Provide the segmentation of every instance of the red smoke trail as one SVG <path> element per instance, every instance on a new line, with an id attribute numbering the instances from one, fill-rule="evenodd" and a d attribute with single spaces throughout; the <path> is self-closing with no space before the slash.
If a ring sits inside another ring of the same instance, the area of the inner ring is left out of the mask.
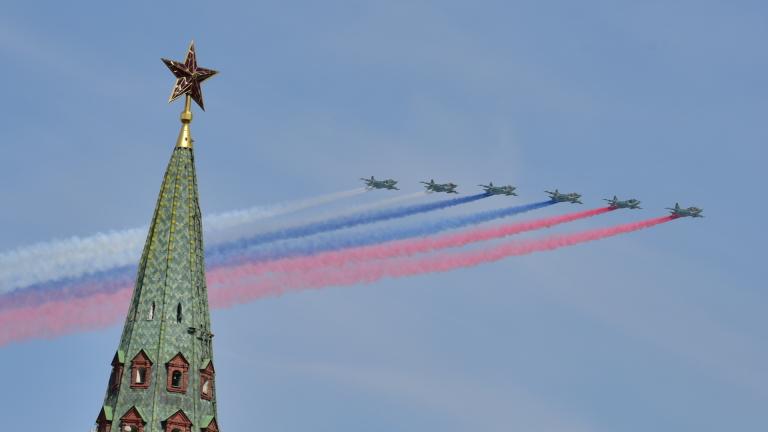
<path id="1" fill-rule="evenodd" d="M 383 261 L 373 261 L 333 270 L 323 269 L 301 273 L 286 273 L 266 279 L 250 279 L 246 276 L 241 282 L 212 291 L 213 295 L 211 299 L 213 307 L 226 307 L 269 295 L 277 295 L 293 290 L 374 282 L 385 277 L 401 277 L 436 272 L 441 272 L 493 262 L 507 257 L 557 249 L 563 247 L 606 238 L 655 226 L 675 219 L 672 215 L 643 221 L 571 234 L 553 236 L 542 239 L 505 243 L 488 249 L 433 256 L 417 259 L 406 258 Z"/>
<path id="2" fill-rule="evenodd" d="M 459 247 L 472 243 L 501 238 L 523 232 L 541 229 L 606 213 L 614 210 L 610 206 L 541 219 L 487 228 L 480 228 L 437 237 L 425 237 L 387 242 L 382 244 L 354 248 L 338 251 L 330 251 L 307 257 L 287 258 L 269 262 L 249 263 L 232 268 L 209 272 L 207 279 L 211 285 L 224 285 L 235 283 L 244 277 L 251 277 L 266 273 L 275 272 L 295 274 L 319 268 L 345 265 L 354 262 L 409 256 L 419 253 L 431 252 L 441 249 Z"/>
<path id="3" fill-rule="evenodd" d="M 418 259 L 406 258 L 366 262 L 351 266 L 334 269 L 323 268 L 312 271 L 271 275 L 265 278 L 248 277 L 246 272 L 240 272 L 244 279 L 238 283 L 210 290 L 211 307 L 222 308 L 268 296 L 279 295 L 287 291 L 293 290 L 374 282 L 385 277 L 401 277 L 434 272 L 440 272 L 497 261 L 506 257 L 556 249 L 644 229 L 673 220 L 672 215 L 649 220 L 571 234 L 553 236 L 542 239 L 505 243 L 488 249 L 430 256 Z M 0 312 L 0 346 L 13 342 L 32 338 L 51 337 L 82 330 L 90 330 L 112 325 L 124 317 L 132 290 L 127 286 L 117 292 L 17 309 Z M 219 273 L 236 272 L 247 265 L 217 269 L 210 273 L 211 280 L 228 280 Z"/>

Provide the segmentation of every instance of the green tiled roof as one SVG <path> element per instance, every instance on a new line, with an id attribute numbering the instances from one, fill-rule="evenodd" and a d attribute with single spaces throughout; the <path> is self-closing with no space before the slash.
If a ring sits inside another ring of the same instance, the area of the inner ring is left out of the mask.
<path id="1" fill-rule="evenodd" d="M 148 419 L 148 418 L 144 412 L 143 411 L 141 407 L 137 406 L 135 406 L 135 408 L 140 417 L 145 421 L 149 420 Z"/>
<path id="2" fill-rule="evenodd" d="M 199 428 L 207 428 L 214 419 L 215 417 L 211 415 L 207 415 L 209 416 L 202 417 L 204 418 L 200 421 Z"/>
<path id="3" fill-rule="evenodd" d="M 144 349 L 140 349 L 137 353 L 132 356 L 134 358 L 141 352 L 142 352 L 143 350 L 144 354 L 149 361 L 154 364 L 155 362 L 150 354 Z"/>
<path id="4" fill-rule="evenodd" d="M 112 407 L 108 406 L 109 405 L 105 405 L 102 407 L 103 413 L 104 411 L 104 416 L 106 420 L 111 422 L 113 419 L 113 412 Z"/>
<path id="5" fill-rule="evenodd" d="M 192 148 L 175 148 L 166 170 L 139 265 L 136 281 L 117 354 L 121 361 L 126 361 L 118 390 L 108 390 L 103 405 L 113 407 L 113 415 L 119 419 L 134 405 L 147 423 L 146 430 L 154 432 L 160 430 L 162 422 L 180 409 L 192 420 L 216 416 L 216 401 L 202 399 L 200 395 L 200 371 L 213 356 L 207 290 L 205 282 L 201 215 L 198 200 L 198 189 Z M 186 393 L 168 392 L 166 365 L 177 353 L 181 353 L 189 363 Z M 142 349 L 152 361 L 151 374 L 146 378 L 150 388 L 131 388 L 131 361 Z"/>

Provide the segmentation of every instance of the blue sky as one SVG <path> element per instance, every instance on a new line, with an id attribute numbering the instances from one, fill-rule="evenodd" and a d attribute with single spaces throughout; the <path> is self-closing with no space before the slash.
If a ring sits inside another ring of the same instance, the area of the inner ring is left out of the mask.
<path id="1" fill-rule="evenodd" d="M 676 201 L 705 208 L 706 219 L 680 221 L 619 238 L 448 273 L 286 295 L 213 313 L 220 424 L 225 430 L 506 431 L 679 431 L 762 430 L 767 428 L 768 348 L 762 216 L 768 209 L 763 200 L 768 62 L 763 42 L 768 38 L 768 5 L 758 1 L 585 1 L 427 2 L 129 2 L 5 3 L 0 21 L 0 55 L 3 60 L 0 177 L 0 251 L 51 239 L 144 225 L 149 221 L 163 171 L 177 134 L 180 104 L 165 104 L 174 80 L 158 58 L 182 59 L 190 38 L 196 41 L 200 65 L 222 71 L 204 85 L 207 113 L 197 111 L 193 125 L 202 209 L 209 213 L 302 198 L 355 187 L 361 175 L 394 176 L 411 192 L 427 177 L 468 186 L 491 180 L 517 184 L 526 203 L 552 187 L 583 192 L 587 206 L 614 194 L 642 199 L 644 212 L 614 214 L 568 227 L 565 231 L 654 216 Z M 8 372 L 0 402 L 7 428 L 89 430 L 100 406 L 120 328 L 0 347 L 0 367 Z"/>

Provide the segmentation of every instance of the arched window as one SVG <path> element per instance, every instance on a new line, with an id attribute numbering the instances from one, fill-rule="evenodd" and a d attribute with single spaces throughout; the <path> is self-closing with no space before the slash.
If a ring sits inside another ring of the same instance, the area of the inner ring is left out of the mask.
<path id="1" fill-rule="evenodd" d="M 180 302 L 177 306 L 177 312 L 176 317 L 177 323 L 181 323 L 182 321 L 182 306 Z"/>
<path id="2" fill-rule="evenodd" d="M 145 389 L 149 387 L 149 383 L 151 372 L 152 363 L 142 349 L 134 358 L 132 361 L 131 370 L 131 388 L 138 388 Z"/>
<path id="3" fill-rule="evenodd" d="M 148 312 L 148 320 L 152 320 L 154 319 L 155 311 L 155 302 L 152 302 L 150 306 L 150 308 Z"/>
<path id="4" fill-rule="evenodd" d="M 122 350 L 118 350 L 113 359 L 111 364 L 112 366 L 112 370 L 110 375 L 109 386 L 109 391 L 112 392 L 118 389 L 123 376 L 124 360 L 124 355 Z"/>
<path id="5" fill-rule="evenodd" d="M 172 387 L 176 388 L 180 388 L 181 386 L 182 376 L 182 372 L 178 370 L 175 370 L 172 375 Z"/>
<path id="6" fill-rule="evenodd" d="M 109 384 L 110 388 L 113 388 L 119 381 L 117 371 L 115 367 L 114 366 L 111 372 L 109 380 Z"/>
<path id="7" fill-rule="evenodd" d="M 189 363 L 183 355 L 182 353 L 179 353 L 166 363 L 167 375 L 167 391 L 175 393 L 185 393 L 188 386 L 188 377 Z"/>
<path id="8" fill-rule="evenodd" d="M 214 391 L 214 381 L 215 371 L 213 367 L 213 363 L 208 359 L 204 359 L 202 364 L 206 367 L 200 370 L 200 381 L 201 385 L 200 390 L 200 398 L 207 400 L 212 400 Z"/>

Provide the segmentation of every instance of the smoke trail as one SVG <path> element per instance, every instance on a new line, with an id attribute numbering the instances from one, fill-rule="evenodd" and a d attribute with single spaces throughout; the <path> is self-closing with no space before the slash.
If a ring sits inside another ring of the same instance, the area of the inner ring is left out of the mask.
<path id="1" fill-rule="evenodd" d="M 375 261 L 333 271 L 323 270 L 283 275 L 279 277 L 251 280 L 246 279 L 239 283 L 212 289 L 210 293 L 211 307 L 222 308 L 268 296 L 282 295 L 286 291 L 363 283 L 370 283 L 385 277 L 401 277 L 468 267 L 499 260 L 506 257 L 556 249 L 639 230 L 674 220 L 672 215 L 649 220 L 571 234 L 553 236 L 542 239 L 505 243 L 488 249 L 450 254 L 441 254 L 420 259 L 395 259 L 379 262 Z M 42 337 L 52 337 L 81 330 L 89 330 L 112 325 L 124 316 L 131 293 L 130 285 L 111 293 L 101 293 L 93 296 L 0 312 L 0 346 L 16 341 Z M 237 269 L 219 268 L 209 273 L 209 280 L 223 279 L 221 273 L 229 272 Z"/>
<path id="2" fill-rule="evenodd" d="M 249 224 L 235 224 L 231 229 L 225 230 L 217 230 L 210 232 L 212 230 L 206 230 L 206 236 L 213 237 L 213 241 L 208 241 L 208 237 L 206 237 L 206 243 L 209 251 L 212 245 L 220 245 L 221 248 L 227 248 L 231 242 L 242 239 L 250 238 L 264 234 L 266 232 L 278 231 L 286 228 L 286 225 L 281 226 L 247 223 Z M 323 221 L 375 210 L 411 200 L 424 197 L 426 193 L 422 191 L 409 194 L 401 194 L 371 202 L 360 204 L 355 206 L 334 211 L 299 223 L 306 225 Z M 364 193 L 368 190 L 361 188 Z M 204 227 L 208 221 L 204 220 Z"/>
<path id="3" fill-rule="evenodd" d="M 332 203 L 342 199 L 356 196 L 366 192 L 366 188 L 356 188 L 350 190 L 333 193 L 296 201 L 264 206 L 258 206 L 247 209 L 231 211 L 212 215 L 204 219 L 204 226 L 208 226 L 212 232 L 216 232 L 235 227 L 246 225 L 260 219 L 293 213 L 310 208 Z"/>
<path id="4" fill-rule="evenodd" d="M 363 212 L 302 225 L 289 227 L 261 234 L 234 242 L 226 246 L 213 247 L 209 251 L 212 255 L 216 255 L 229 248 L 237 248 L 241 249 L 281 240 L 306 237 L 327 232 L 404 217 L 438 210 L 473 202 L 488 197 L 487 193 L 439 201 L 367 212 Z"/>
<path id="5" fill-rule="evenodd" d="M 674 220 L 675 216 L 665 216 L 648 220 L 571 234 L 551 236 L 544 239 L 510 242 L 486 249 L 449 254 L 440 254 L 419 259 L 402 258 L 383 261 L 373 261 L 362 264 L 335 269 L 323 269 L 301 273 L 290 273 L 266 279 L 256 279 L 245 277 L 238 283 L 212 290 L 211 302 L 213 307 L 226 307 L 269 295 L 279 295 L 292 290 L 371 283 L 386 277 L 395 278 L 435 272 L 443 272 L 497 261 L 507 257 L 551 250 L 606 238 L 651 227 Z M 210 280 L 215 280 L 222 275 L 213 273 Z M 239 271 L 239 269 L 230 269 L 227 271 Z"/>
<path id="6" fill-rule="evenodd" d="M 282 242 L 265 245 L 253 244 L 247 239 L 237 243 L 223 245 L 219 247 L 206 250 L 206 261 L 211 265 L 220 265 L 233 262 L 264 261 L 275 260 L 290 257 L 311 255 L 323 252 L 363 246 L 416 237 L 426 236 L 453 229 L 457 229 L 519 214 L 555 204 L 550 200 L 541 202 L 502 208 L 426 222 L 410 227 L 388 229 L 344 236 L 336 236 L 329 238 L 312 237 L 296 240 L 291 243 Z"/>
<path id="7" fill-rule="evenodd" d="M 108 271 L 99 274 L 34 285 L 29 288 L 0 295 L 0 311 L 38 305 L 50 302 L 81 298 L 97 294 L 112 293 L 126 286 L 133 286 L 136 275 L 136 266 L 130 266 Z"/>
<path id="8" fill-rule="evenodd" d="M 365 204 L 349 210 L 346 213 L 352 214 L 365 211 L 374 210 L 378 208 L 385 207 L 404 202 L 428 196 L 425 191 L 412 192 L 414 193 L 396 195 L 369 204 Z"/>
<path id="9" fill-rule="evenodd" d="M 98 293 L 114 292 L 125 284 L 131 282 L 135 277 L 137 267 L 135 263 L 139 258 L 130 258 L 131 263 L 103 270 L 90 270 L 82 274 L 34 283 L 22 290 L 11 291 L 3 294 L 0 290 L 0 311 L 15 308 L 35 305 L 47 302 L 83 297 Z M 211 218 L 214 225 L 213 230 L 209 230 L 215 244 L 222 239 L 221 228 L 236 227 L 238 223 L 251 222 L 259 213 L 252 209 L 247 211 L 240 211 L 219 215 L 214 215 L 215 219 Z M 426 193 L 422 191 L 414 193 L 392 197 L 355 207 L 356 212 L 374 209 L 406 201 L 424 197 Z M 327 201 L 332 196 L 347 196 L 343 195 L 351 191 L 298 202 L 294 204 L 278 205 L 274 207 L 284 210 L 294 210 L 300 207 Z M 273 216 L 278 213 L 261 213 L 264 217 Z M 239 220 L 235 223 L 233 215 L 242 215 L 236 216 Z M 224 261 L 217 263 L 212 265 L 224 265 Z M 140 251 L 140 244 L 135 246 Z"/>
<path id="10" fill-rule="evenodd" d="M 610 207 L 605 207 L 535 220 L 486 228 L 479 228 L 438 237 L 429 237 L 389 242 L 366 247 L 352 248 L 336 252 L 327 252 L 307 257 L 291 258 L 267 262 L 247 263 L 225 272 L 216 272 L 208 277 L 209 284 L 222 285 L 233 283 L 242 278 L 277 272 L 294 274 L 306 272 L 317 268 L 340 267 L 356 262 L 386 259 L 396 257 L 408 257 L 416 254 L 432 252 L 442 249 L 461 247 L 468 244 L 497 239 L 525 232 L 549 227 L 603 214 L 615 210 Z"/>
<path id="11" fill-rule="evenodd" d="M 274 260 L 291 257 L 311 255 L 326 251 L 332 251 L 434 234 L 451 229 L 455 229 L 514 215 L 551 205 L 551 201 L 535 203 L 491 210 L 422 223 L 416 226 L 325 238 L 305 238 L 289 243 L 274 243 L 262 246 L 262 250 L 250 251 L 247 241 L 236 244 L 226 244 L 214 250 L 206 248 L 206 260 L 208 269 L 255 261 Z M 133 264 L 87 275 L 40 283 L 21 290 L 0 295 L 0 311 L 8 309 L 35 305 L 45 302 L 83 297 L 101 292 L 111 292 L 134 278 L 137 266 Z M 414 197 L 424 195 L 420 193 Z"/>
<path id="12" fill-rule="evenodd" d="M 22 247 L 11 251 L 0 253 L 0 293 L 9 292 L 15 289 L 50 280 L 80 276 L 121 266 L 134 265 L 138 260 L 148 229 L 144 227 L 96 234 L 86 237 L 76 237 Z M 241 229 L 257 220 L 291 213 L 365 193 L 365 188 L 357 188 L 312 198 L 281 204 L 257 207 L 207 216 L 204 224 L 207 242 L 214 244 L 226 241 L 234 236 L 243 236 L 235 231 Z"/>
<path id="13" fill-rule="evenodd" d="M 131 296 L 132 290 L 128 287 L 124 287 L 118 291 L 110 293 L 100 293 L 93 296 L 66 301 L 53 302 L 40 305 L 11 310 L 0 313 L 0 347 L 9 343 L 34 338 L 48 338 L 79 331 L 83 331 L 112 326 L 125 316 Z"/>
<path id="14" fill-rule="evenodd" d="M 252 234 L 253 227 L 249 226 L 254 222 L 273 217 L 287 215 L 311 208 L 327 205 L 343 199 L 361 195 L 368 191 L 364 188 L 357 188 L 349 190 L 342 191 L 305 199 L 265 206 L 258 206 L 243 210 L 238 210 L 212 215 L 208 217 L 203 217 L 203 227 L 207 242 L 213 244 L 226 242 Z"/>
<path id="15" fill-rule="evenodd" d="M 0 310 L 24 306 L 29 306 L 49 301 L 86 296 L 98 292 L 108 292 L 113 291 L 126 280 L 132 279 L 136 273 L 136 257 L 130 257 L 133 253 L 122 259 L 131 263 L 117 266 L 116 262 L 110 263 L 116 266 L 104 269 L 95 268 L 91 269 L 86 268 L 77 274 L 37 282 L 27 286 L 22 290 L 11 291 L 3 294 L 0 285 Z M 239 228 L 238 236 L 245 235 L 246 223 L 254 221 L 257 216 L 271 217 L 322 203 L 327 203 L 332 199 L 337 199 L 364 192 L 364 188 L 352 190 L 289 204 L 276 205 L 274 212 L 270 213 L 253 210 L 231 212 L 210 217 L 206 222 L 213 225 L 207 232 L 206 240 L 211 239 L 210 243 L 219 243 L 225 239 L 225 235 L 224 228 Z M 388 198 L 355 207 L 353 213 L 380 208 L 401 202 L 424 197 L 426 193 L 421 191 Z M 141 247 L 137 240 L 134 249 L 137 257 Z M 103 242 L 107 245 L 114 243 L 114 238 Z M 62 248 L 62 255 L 73 252 Z M 106 257 L 110 256 L 109 250 Z"/>
<path id="16" fill-rule="evenodd" d="M 84 238 L 74 237 L 69 239 L 33 245 L 0 254 L 0 293 L 7 292 L 17 288 L 54 278 L 80 275 L 87 271 L 97 271 L 137 260 L 147 232 L 147 228 L 137 228 L 115 232 L 101 233 Z"/>

